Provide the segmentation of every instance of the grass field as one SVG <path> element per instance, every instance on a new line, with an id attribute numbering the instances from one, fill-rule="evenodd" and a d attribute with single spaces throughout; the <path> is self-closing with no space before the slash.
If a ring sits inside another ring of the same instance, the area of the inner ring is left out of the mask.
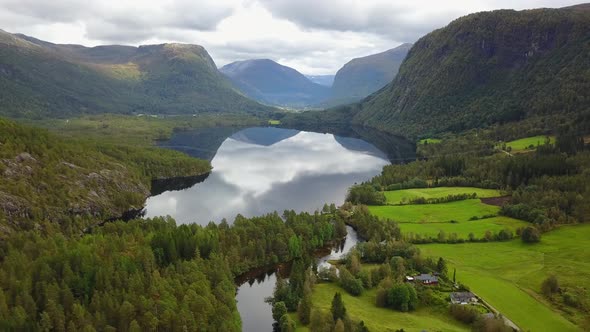
<path id="1" fill-rule="evenodd" d="M 388 204 L 400 204 L 404 201 L 421 197 L 428 199 L 431 198 L 441 198 L 450 195 L 469 194 L 476 193 L 478 198 L 497 197 L 503 195 L 500 191 L 492 189 L 486 189 L 471 187 L 438 187 L 434 188 L 425 188 L 409 189 L 390 191 L 384 191 Z"/>
<path id="2" fill-rule="evenodd" d="M 528 149 L 528 147 L 532 145 L 536 148 L 537 145 L 541 145 L 545 143 L 547 136 L 541 136 L 535 136 L 516 140 L 512 141 L 506 143 L 506 147 L 511 147 L 513 153 L 514 152 L 523 151 Z M 555 138 L 550 136 L 550 142 L 553 143 L 555 142 Z"/>
<path id="3" fill-rule="evenodd" d="M 442 223 L 454 220 L 458 222 L 468 221 L 472 216 L 481 217 L 485 215 L 496 215 L 500 208 L 496 206 L 488 205 L 483 203 L 478 199 L 465 200 L 446 203 L 434 204 L 407 205 L 387 206 L 368 206 L 371 213 L 381 218 L 388 218 L 400 223 Z"/>
<path id="4" fill-rule="evenodd" d="M 529 224 L 520 220 L 502 216 L 495 217 L 472 221 L 464 221 L 456 223 L 400 223 L 399 225 L 403 235 L 409 235 L 418 234 L 424 238 L 436 238 L 442 230 L 447 236 L 453 233 L 457 234 L 458 238 L 468 239 L 470 232 L 474 234 L 476 239 L 483 238 L 487 230 L 497 234 L 500 230 L 509 229 L 515 233 L 518 228 L 525 227 Z"/>
<path id="5" fill-rule="evenodd" d="M 442 140 L 441 139 L 431 138 L 427 138 L 425 139 L 421 139 L 419 142 L 419 144 L 437 144 L 442 142 Z"/>
<path id="6" fill-rule="evenodd" d="M 374 304 L 376 289 L 368 290 L 358 297 L 354 297 L 348 294 L 342 289 L 335 284 L 327 283 L 322 283 L 315 286 L 313 293 L 313 300 L 314 310 L 320 309 L 326 311 L 330 310 L 332 298 L 336 292 L 341 292 L 347 312 L 352 319 L 358 321 L 363 320 L 370 331 L 394 331 L 402 328 L 406 331 L 469 331 L 469 327 L 458 322 L 448 315 L 446 311 L 438 312 L 428 309 L 422 309 L 409 313 L 404 313 L 384 308 L 379 308 Z M 300 327 L 296 331 L 310 331 L 307 327 Z M 292 317 L 296 320 L 296 315 Z"/>
<path id="7" fill-rule="evenodd" d="M 280 125 L 281 123 L 281 121 L 279 120 L 269 120 L 268 123 L 270 125 Z"/>
<path id="8" fill-rule="evenodd" d="M 525 330 L 536 331 L 565 331 L 590 330 L 590 317 L 570 307 L 566 308 L 569 313 L 559 312 L 557 308 L 553 307 L 539 294 L 542 281 L 550 275 L 556 275 L 562 289 L 587 299 L 590 295 L 590 251 L 587 247 L 590 236 L 590 224 L 579 226 L 565 226 L 544 235 L 540 244 L 527 245 L 518 240 L 498 243 L 470 243 L 454 245 L 442 245 L 436 244 L 419 246 L 424 255 L 438 257 L 445 257 L 451 267 L 457 268 L 457 280 L 465 284 Z M 577 327 L 561 315 L 566 315 L 578 323 Z"/>

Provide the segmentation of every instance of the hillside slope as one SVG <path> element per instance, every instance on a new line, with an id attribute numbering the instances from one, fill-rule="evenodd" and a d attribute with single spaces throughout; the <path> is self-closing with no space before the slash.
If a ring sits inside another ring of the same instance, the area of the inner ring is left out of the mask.
<path id="1" fill-rule="evenodd" d="M 237 61 L 224 66 L 219 70 L 229 77 L 238 89 L 251 98 L 266 104 L 283 106 L 302 107 L 318 103 L 327 97 L 329 92 L 329 87 L 314 83 L 295 69 L 281 65 L 269 59 L 254 59 L 256 60 Z"/>
<path id="2" fill-rule="evenodd" d="M 392 81 L 397 74 L 400 66 L 413 44 L 406 43 L 384 52 L 354 59 L 345 64 L 336 74 L 332 87 L 331 98 L 329 103 L 333 105 L 358 101 L 383 87 Z"/>
<path id="3" fill-rule="evenodd" d="M 35 223 L 42 221 L 58 222 L 63 227 L 77 227 L 86 226 L 85 222 L 94 222 L 124 215 L 127 210 L 142 208 L 144 201 L 150 194 L 151 181 L 158 178 L 200 175 L 210 171 L 210 164 L 205 161 L 189 157 L 176 151 L 147 147 L 129 146 L 107 144 L 97 140 L 65 139 L 41 129 L 19 125 L 11 121 L 0 118 L 0 236 L 14 228 L 31 229 Z"/>
<path id="4" fill-rule="evenodd" d="M 135 47 L 123 46 L 101 46 L 90 48 L 77 45 L 57 45 L 22 35 L 13 35 L 0 30 L 0 105 L 0 115 L 15 117 L 48 117 L 103 113 L 123 113 L 190 114 L 202 112 L 262 112 L 270 109 L 242 96 L 234 90 L 229 82 L 218 71 L 207 51 L 202 46 L 181 44 L 166 44 Z"/>
<path id="5" fill-rule="evenodd" d="M 377 128 L 408 136 L 422 136 L 445 131 L 456 131 L 535 116 L 588 112 L 590 108 L 590 11 L 583 10 L 584 6 L 567 9 L 544 9 L 520 11 L 503 10 L 473 14 L 457 19 L 444 28 L 435 31 L 420 39 L 412 48 L 393 82 L 379 92 L 363 101 L 359 111 L 353 119 L 354 123 Z"/>

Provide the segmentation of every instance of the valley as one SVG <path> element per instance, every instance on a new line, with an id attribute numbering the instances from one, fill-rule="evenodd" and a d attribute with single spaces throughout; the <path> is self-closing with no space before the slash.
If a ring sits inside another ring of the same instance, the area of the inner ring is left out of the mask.
<path id="1" fill-rule="evenodd" d="M 348 5 L 337 1 L 329 11 L 317 3 L 312 10 L 303 2 L 271 2 L 179 4 L 173 0 L 158 11 L 139 11 L 151 20 L 149 29 L 120 3 L 121 12 L 105 14 L 116 7 L 92 4 L 64 16 L 94 11 L 95 21 L 78 15 L 76 24 L 49 16 L 42 19 L 13 4 L 0 4 L 0 15 L 11 32 L 20 20 L 38 30 L 23 28 L 27 34 L 0 31 L 0 331 L 274 331 L 278 332 L 457 331 L 497 332 L 524 331 L 585 331 L 590 329 L 590 270 L 588 249 L 590 233 L 590 7 L 586 4 L 552 8 L 531 8 L 516 2 L 510 10 L 493 5 L 444 11 L 431 2 L 434 14 L 401 11 L 394 3 Z M 55 14 L 56 7 L 30 3 L 32 9 Z M 33 30 L 48 41 L 29 36 Z M 405 25 L 419 17 L 422 24 Z M 106 23 L 99 35 L 95 27 Z"/>

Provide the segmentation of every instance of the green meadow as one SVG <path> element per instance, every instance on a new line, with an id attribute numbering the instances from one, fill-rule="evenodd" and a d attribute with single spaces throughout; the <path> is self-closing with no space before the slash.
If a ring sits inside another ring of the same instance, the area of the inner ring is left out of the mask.
<path id="1" fill-rule="evenodd" d="M 529 225 L 525 222 L 520 220 L 502 216 L 495 217 L 472 221 L 464 221 L 456 223 L 400 223 L 399 226 L 404 235 L 419 235 L 423 238 L 436 238 L 441 231 L 448 235 L 456 233 L 458 238 L 463 239 L 468 239 L 471 232 L 478 239 L 483 238 L 487 230 L 496 233 L 504 229 L 508 229 L 515 233 L 517 229 Z"/>
<path id="2" fill-rule="evenodd" d="M 511 147 L 512 152 L 516 152 L 526 150 L 532 145 L 535 149 L 537 145 L 541 145 L 545 143 L 547 136 L 539 136 L 535 136 L 516 140 L 512 141 L 506 143 L 506 147 Z M 555 138 L 550 136 L 549 138 L 551 143 L 555 143 Z"/>
<path id="3" fill-rule="evenodd" d="M 407 189 L 391 191 L 385 191 L 384 193 L 388 204 L 400 204 L 403 202 L 422 197 L 427 199 L 434 198 L 439 198 L 446 197 L 450 195 L 471 194 L 476 193 L 478 198 L 485 198 L 503 196 L 500 191 L 492 189 L 486 189 L 471 187 L 438 187 L 434 188 L 427 188 Z"/>
<path id="4" fill-rule="evenodd" d="M 499 207 L 482 203 L 479 199 L 469 199 L 467 200 L 436 204 L 402 205 L 370 206 L 368 207 L 371 213 L 381 218 L 388 218 L 400 223 L 447 223 L 453 220 L 459 222 L 466 222 L 472 217 L 479 217 L 491 215 L 496 215 L 499 211 Z"/>
<path id="5" fill-rule="evenodd" d="M 408 313 L 404 313 L 384 308 L 380 308 L 375 305 L 376 288 L 368 290 L 358 297 L 354 297 L 335 284 L 331 283 L 321 283 L 314 286 L 312 301 L 314 306 L 313 310 L 323 310 L 329 312 L 334 294 L 340 291 L 348 314 L 352 319 L 358 321 L 363 320 L 370 331 L 394 331 L 402 328 L 406 331 L 410 332 L 429 331 L 469 331 L 469 327 L 455 320 L 444 310 L 439 312 L 428 308 L 422 308 L 416 311 Z M 302 326 L 298 326 L 297 331 L 309 331 L 308 327 Z M 292 316 L 296 321 L 296 315 Z"/>
<path id="6" fill-rule="evenodd" d="M 476 293 L 525 330 L 536 331 L 573 331 L 590 329 L 590 316 L 574 308 L 563 305 L 552 305 L 540 294 L 541 284 L 548 276 L 555 275 L 558 279 L 562 292 L 567 292 L 587 301 L 590 296 L 590 252 L 586 244 L 590 234 L 590 225 L 564 226 L 549 233 L 544 234 L 540 244 L 525 244 L 518 240 L 507 242 L 479 243 L 470 243 L 450 245 L 439 244 L 421 245 L 422 254 L 435 257 L 443 257 L 448 261 L 450 269 L 457 268 L 457 281 L 467 285 Z M 565 316 L 577 323 L 577 326 L 568 321 Z"/>

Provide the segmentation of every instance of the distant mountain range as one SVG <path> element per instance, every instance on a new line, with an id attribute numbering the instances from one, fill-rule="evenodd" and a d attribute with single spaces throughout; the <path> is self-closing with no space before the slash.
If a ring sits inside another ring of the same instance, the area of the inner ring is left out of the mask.
<path id="1" fill-rule="evenodd" d="M 223 67 L 219 70 L 230 78 L 236 87 L 247 96 L 262 103 L 272 105 L 302 108 L 306 107 L 323 108 L 358 101 L 383 87 L 392 81 L 412 44 L 403 44 L 395 48 L 381 53 L 351 60 L 334 75 L 303 75 L 296 70 L 267 59 L 259 59 L 233 62 Z"/>
<path id="2" fill-rule="evenodd" d="M 15 117 L 48 117 L 103 113 L 124 113 L 191 114 L 203 112 L 246 112 L 257 113 L 273 110 L 246 98 L 235 91 L 230 82 L 221 74 L 205 49 L 199 45 L 176 44 L 151 45 L 136 47 L 111 45 L 88 48 L 80 45 L 57 45 L 19 34 L 11 34 L 0 30 L 0 115 Z"/>
<path id="3" fill-rule="evenodd" d="M 328 97 L 330 89 L 326 86 L 314 83 L 295 69 L 281 65 L 274 61 L 267 59 L 254 59 L 256 60 L 237 61 L 224 66 L 219 70 L 233 82 L 235 86 L 247 96 L 262 103 L 281 106 L 296 107 L 300 108 L 318 103 Z"/>
<path id="4" fill-rule="evenodd" d="M 311 81 L 317 84 L 323 85 L 328 87 L 332 86 L 334 81 L 335 75 L 306 75 L 307 78 Z"/>
<path id="5" fill-rule="evenodd" d="M 398 72 L 400 66 L 413 44 L 406 43 L 384 52 L 354 59 L 345 64 L 336 74 L 334 80 L 332 87 L 331 97 L 328 103 L 332 105 L 343 104 L 358 101 L 382 88 L 386 85 L 391 82 Z"/>

